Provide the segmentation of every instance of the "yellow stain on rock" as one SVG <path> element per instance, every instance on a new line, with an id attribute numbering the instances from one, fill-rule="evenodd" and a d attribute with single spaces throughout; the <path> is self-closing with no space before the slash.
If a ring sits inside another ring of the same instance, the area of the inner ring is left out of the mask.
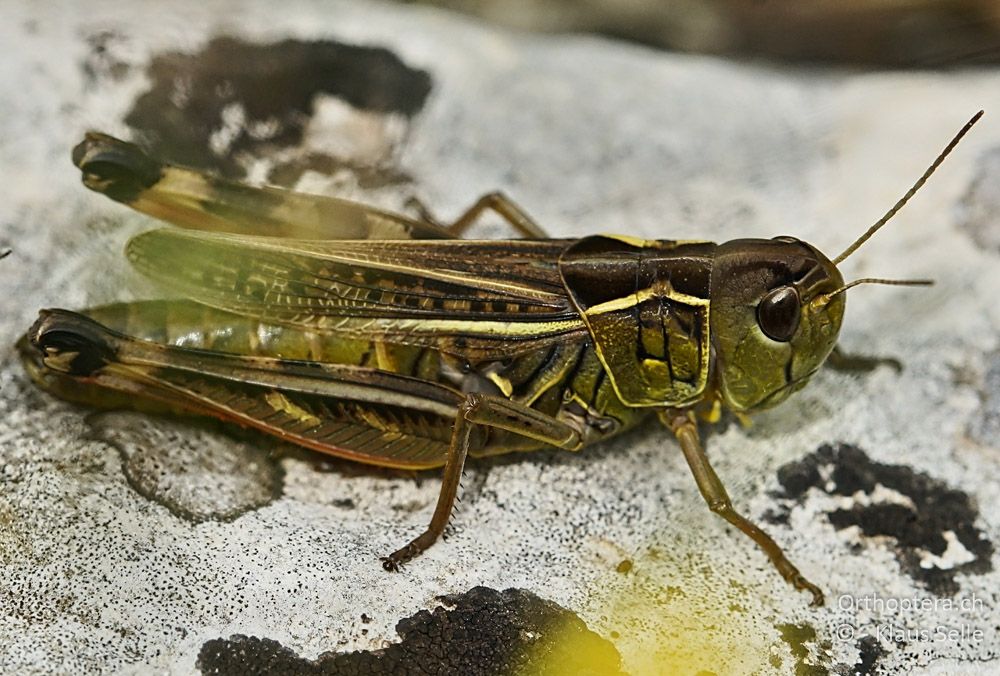
<path id="1" fill-rule="evenodd" d="M 621 672 L 635 676 L 663 675 L 718 676 L 753 674 L 765 676 L 796 673 L 796 660 L 775 627 L 776 605 L 766 597 L 768 590 L 747 587 L 727 578 L 724 570 L 703 553 L 649 548 L 629 559 L 631 566 L 621 566 L 620 562 L 609 565 L 607 573 L 594 580 L 588 609 L 583 614 L 591 629 L 613 642 L 622 658 Z M 568 626 L 558 640 L 560 648 L 549 655 L 577 654 L 593 644 L 583 640 L 575 629 Z M 530 671 L 534 675 L 562 675 L 557 662 L 550 659 L 532 662 L 545 668 Z"/>

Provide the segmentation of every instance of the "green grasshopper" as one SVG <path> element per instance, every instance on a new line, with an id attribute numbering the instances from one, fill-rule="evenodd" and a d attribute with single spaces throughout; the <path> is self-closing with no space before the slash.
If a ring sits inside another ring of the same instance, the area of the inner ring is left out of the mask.
<path id="1" fill-rule="evenodd" d="M 860 279 L 846 284 L 837 266 L 883 226 L 916 192 L 979 118 L 981 111 L 959 132 L 903 199 L 833 261 L 798 238 L 744 239 L 724 242 L 645 240 L 609 235 L 552 240 L 514 203 L 499 193 L 486 195 L 449 227 L 427 214 L 412 218 L 339 199 L 240 184 L 156 161 L 131 144 L 93 132 L 73 151 L 85 185 L 137 210 L 186 228 L 150 230 L 131 239 L 125 253 L 135 268 L 186 300 L 116 304 L 83 311 L 45 310 L 19 345 L 28 371 L 43 388 L 68 399 L 107 406 L 148 402 L 165 409 L 215 417 L 321 452 L 371 465 L 418 470 L 443 466 L 443 483 L 429 527 L 409 543 L 381 560 L 386 570 L 395 570 L 436 542 L 450 518 L 466 458 L 553 447 L 574 451 L 630 429 L 653 413 L 674 433 L 708 507 L 753 539 L 785 579 L 822 605 L 823 592 L 800 573 L 770 536 L 735 510 L 699 441 L 698 419 L 715 422 L 723 408 L 741 416 L 779 404 L 804 385 L 835 350 L 845 306 L 845 291 L 860 283 L 925 284 L 930 282 Z M 488 209 L 498 213 L 526 238 L 482 241 L 461 239 L 462 232 Z"/>

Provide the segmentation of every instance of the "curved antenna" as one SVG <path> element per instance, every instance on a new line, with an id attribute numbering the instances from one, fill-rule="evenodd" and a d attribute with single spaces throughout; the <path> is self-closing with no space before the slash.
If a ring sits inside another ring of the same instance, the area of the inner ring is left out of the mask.
<path id="1" fill-rule="evenodd" d="M 861 246 L 896 214 L 923 185 L 963 137 L 982 116 L 985 112 L 980 109 L 955 136 L 923 174 L 899 201 L 880 219 L 846 249 L 832 261 L 834 265 L 838 265 Z"/>
<path id="2" fill-rule="evenodd" d="M 831 292 L 818 296 L 824 305 L 838 295 L 857 285 L 866 284 L 874 284 L 904 286 L 930 286 L 934 284 L 933 280 L 926 279 L 908 280 L 904 280 L 877 278 L 861 278 L 852 281 L 842 286 Z"/>

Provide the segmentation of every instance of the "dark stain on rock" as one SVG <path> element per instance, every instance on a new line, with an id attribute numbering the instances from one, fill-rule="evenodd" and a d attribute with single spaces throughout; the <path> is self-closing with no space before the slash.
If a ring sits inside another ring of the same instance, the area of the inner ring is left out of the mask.
<path id="1" fill-rule="evenodd" d="M 339 171 L 347 171 L 352 173 L 360 188 L 368 189 L 409 183 L 412 179 L 409 175 L 390 166 L 378 166 L 344 158 L 335 158 L 325 154 L 312 152 L 277 164 L 268 172 L 268 183 L 281 186 L 294 186 L 306 171 L 313 171 L 326 175 L 332 175 Z"/>
<path id="2" fill-rule="evenodd" d="M 874 636 L 865 636 L 857 641 L 856 646 L 859 652 L 859 661 L 845 673 L 867 676 L 874 673 L 879 661 L 887 655 L 887 651 L 882 647 L 878 639 Z"/>
<path id="3" fill-rule="evenodd" d="M 125 120 L 155 157 L 192 167 L 212 170 L 232 179 L 245 177 L 245 157 L 269 157 L 299 146 L 319 95 L 333 96 L 362 112 L 411 118 L 421 110 L 432 87 L 429 73 L 407 66 L 392 52 L 384 48 L 350 45 L 328 40 L 310 42 L 290 39 L 268 44 L 253 44 L 226 36 L 212 39 L 199 53 L 168 52 L 155 57 L 147 69 L 153 87 L 137 99 Z M 272 181 L 293 181 L 306 169 L 322 167 L 329 171 L 358 164 L 358 159 L 327 156 L 323 161 L 303 150 L 305 157 L 283 157 Z M 388 172 L 388 178 L 380 178 L 378 167 L 367 166 L 368 181 L 381 184 L 401 180 L 398 173 Z M 375 163 L 386 158 L 361 158 Z"/>
<path id="4" fill-rule="evenodd" d="M 303 659 L 274 640 L 239 635 L 208 641 L 202 646 L 197 663 L 203 674 L 229 675 L 324 674 L 426 674 L 441 673 L 475 675 L 546 674 L 621 675 L 620 657 L 613 645 L 593 632 L 573 613 L 528 591 L 517 589 L 500 591 L 477 586 L 466 593 L 440 597 L 442 605 L 431 611 L 423 610 L 398 622 L 396 628 L 402 640 L 379 650 L 323 654 L 316 660 Z"/>
<path id="5" fill-rule="evenodd" d="M 178 517 L 195 523 L 212 520 L 221 521 L 233 520 L 248 511 L 265 506 L 280 497 L 283 488 L 284 472 L 268 450 L 269 444 L 256 437 L 249 442 L 239 438 L 238 433 L 226 433 L 213 421 L 175 420 L 171 418 L 131 412 L 111 412 L 90 415 L 88 421 L 95 437 L 119 449 L 124 474 L 130 486 L 143 496 L 162 505 Z"/>
<path id="6" fill-rule="evenodd" d="M 89 35 L 85 39 L 88 48 L 85 56 L 81 64 L 85 83 L 88 88 L 95 85 L 103 80 L 120 81 L 130 72 L 132 67 L 128 61 L 119 54 L 126 41 L 124 36 L 116 31 L 110 30 L 103 30 Z"/>
<path id="7" fill-rule="evenodd" d="M 967 233 L 979 247 L 984 248 L 996 253 L 1000 253 L 1000 229 L 996 226 L 1000 217 L 1000 192 L 996 188 L 1000 180 L 1000 146 L 981 152 L 976 162 L 973 179 L 961 202 L 961 215 L 959 219 L 959 227 Z"/>
<path id="8" fill-rule="evenodd" d="M 776 626 L 783 640 L 788 646 L 795 660 L 795 676 L 826 676 L 830 673 L 828 668 L 821 664 L 814 664 L 815 660 L 810 653 L 809 644 L 817 644 L 817 633 L 813 627 L 803 624 L 781 624 Z"/>
<path id="9" fill-rule="evenodd" d="M 937 595 L 952 595 L 958 592 L 957 574 L 982 574 L 992 570 L 993 545 L 983 532 L 975 526 L 978 512 L 971 498 L 964 492 L 905 466 L 874 462 L 859 448 L 845 444 L 821 446 L 818 450 L 801 460 L 784 465 L 778 471 L 778 479 L 783 489 L 776 497 L 800 502 L 810 488 L 816 488 L 829 494 L 850 497 L 860 492 L 872 497 L 876 484 L 895 491 L 911 501 L 912 506 L 890 502 L 872 502 L 868 504 L 856 504 L 849 509 L 836 509 L 828 514 L 829 522 L 839 529 L 856 526 L 867 536 L 889 536 L 894 538 L 893 548 L 902 569 L 912 578 Z M 945 534 L 951 532 L 974 559 L 947 569 L 921 566 L 926 554 L 943 555 L 948 545 Z M 768 517 L 773 521 L 787 521 L 789 505 L 785 505 L 782 510 Z"/>

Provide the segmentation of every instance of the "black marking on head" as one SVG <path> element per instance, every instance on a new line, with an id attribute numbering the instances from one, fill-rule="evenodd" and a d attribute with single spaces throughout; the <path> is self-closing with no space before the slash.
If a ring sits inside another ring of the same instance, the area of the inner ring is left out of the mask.
<path id="1" fill-rule="evenodd" d="M 849 509 L 837 509 L 827 514 L 831 524 L 838 529 L 857 525 L 865 536 L 890 536 L 895 539 L 894 550 L 903 571 L 937 595 L 952 595 L 958 592 L 957 574 L 983 574 L 992 570 L 993 544 L 975 524 L 979 514 L 971 498 L 964 492 L 906 466 L 875 463 L 859 448 L 845 444 L 821 446 L 817 451 L 799 461 L 783 465 L 778 471 L 778 479 L 783 489 L 776 497 L 801 502 L 811 487 L 833 495 L 850 497 L 859 491 L 871 495 L 877 484 L 900 493 L 913 503 L 913 507 L 887 502 L 855 505 Z M 941 556 L 949 545 L 944 535 L 952 532 L 962 546 L 975 557 L 972 561 L 946 569 L 922 566 L 927 553 Z M 787 504 L 783 512 L 769 517 L 773 521 L 787 520 Z M 822 478 L 822 474 L 828 474 L 829 480 Z M 827 469 L 821 474 L 820 467 Z"/>
<path id="2" fill-rule="evenodd" d="M 290 39 L 268 44 L 256 44 L 221 36 L 209 42 L 199 53 L 166 52 L 153 59 L 147 71 L 153 87 L 137 99 L 125 120 L 150 147 L 151 153 L 169 162 L 217 172 L 229 178 L 243 178 L 245 173 L 239 156 L 272 156 L 275 149 L 300 146 L 317 97 L 325 94 L 342 100 L 359 110 L 380 114 L 399 114 L 412 119 L 422 108 L 432 86 L 429 73 L 407 66 L 392 52 L 383 48 L 349 45 L 330 40 L 308 42 Z M 307 153 L 276 168 L 271 179 L 287 186 L 306 170 L 339 169 L 351 159 L 335 158 L 326 164 L 313 154 Z M 218 146 L 221 137 L 226 137 L 223 149 Z M 398 174 L 388 182 L 399 181 Z M 369 182 L 380 182 L 368 175 Z"/>
<path id="3" fill-rule="evenodd" d="M 612 644 L 591 631 L 575 614 L 524 590 L 510 589 L 500 591 L 477 586 L 466 593 L 440 597 L 443 606 L 430 611 L 422 610 L 395 625 L 402 640 L 379 650 L 324 654 L 314 661 L 300 657 L 274 640 L 239 635 L 209 641 L 202 645 L 197 664 L 203 674 L 285 674 L 453 673 L 463 674 L 547 673 L 558 666 L 560 673 L 621 674 L 620 656 Z"/>

